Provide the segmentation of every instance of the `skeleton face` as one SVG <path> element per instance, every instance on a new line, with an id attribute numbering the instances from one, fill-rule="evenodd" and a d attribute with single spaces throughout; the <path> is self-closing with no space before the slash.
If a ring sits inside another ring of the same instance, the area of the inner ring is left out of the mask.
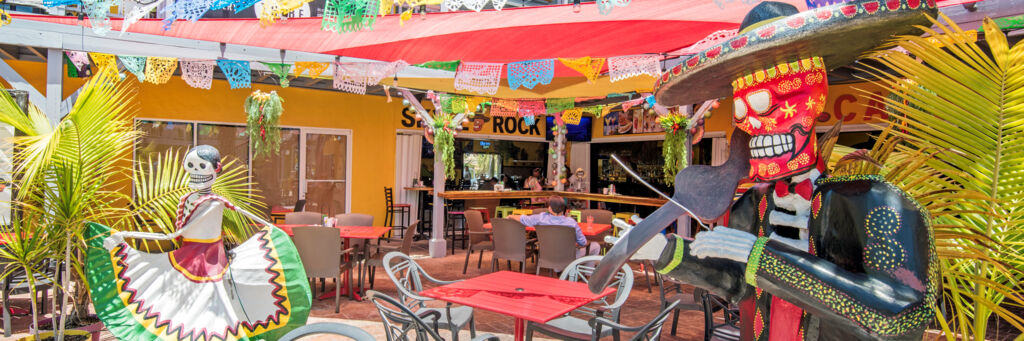
<path id="1" fill-rule="evenodd" d="M 805 172 L 813 168 L 817 163 L 816 138 L 814 131 L 815 119 L 822 110 L 827 92 L 827 83 L 824 66 L 820 58 L 814 57 L 791 63 L 786 63 L 742 77 L 734 82 L 734 122 L 738 128 L 750 134 L 750 179 L 761 182 L 774 181 Z"/>
<path id="2" fill-rule="evenodd" d="M 185 157 L 183 164 L 186 171 L 190 176 L 189 185 L 190 189 L 199 190 L 209 188 L 212 186 L 216 177 L 216 171 L 217 165 L 209 161 L 202 159 L 198 154 L 196 150 L 191 150 Z"/>

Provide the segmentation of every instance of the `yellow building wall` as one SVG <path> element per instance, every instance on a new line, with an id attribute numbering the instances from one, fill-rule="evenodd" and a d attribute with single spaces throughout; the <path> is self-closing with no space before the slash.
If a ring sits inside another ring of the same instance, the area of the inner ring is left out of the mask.
<path id="1" fill-rule="evenodd" d="M 127 74 L 127 80 L 136 92 L 135 99 L 136 116 L 145 118 L 238 123 L 245 123 L 246 115 L 243 108 L 244 99 L 254 90 L 277 91 L 285 100 L 281 124 L 287 126 L 350 129 L 352 134 L 351 212 L 375 215 L 375 223 L 382 224 L 384 220 L 384 186 L 394 187 L 396 129 L 400 128 L 395 118 L 402 110 L 401 98 L 395 98 L 392 103 L 386 103 L 385 97 L 356 95 L 332 91 L 325 91 L 254 84 L 252 89 L 230 89 L 226 81 L 214 80 L 210 90 L 192 88 L 179 77 L 174 77 L 166 84 L 138 83 L 134 75 Z M 38 90 L 45 94 L 45 63 L 12 61 L 7 62 Z M 64 96 L 69 95 L 84 83 L 84 78 L 64 78 Z M 4 81 L 4 87 L 11 87 Z"/>

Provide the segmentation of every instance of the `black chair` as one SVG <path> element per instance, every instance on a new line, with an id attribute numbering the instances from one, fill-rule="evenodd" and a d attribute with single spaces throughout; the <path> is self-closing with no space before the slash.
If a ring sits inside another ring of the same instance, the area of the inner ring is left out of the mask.
<path id="1" fill-rule="evenodd" d="M 608 327 L 614 330 L 619 331 L 633 332 L 637 333 L 629 340 L 634 341 L 648 340 L 655 341 L 660 340 L 660 336 L 664 323 L 666 320 L 669 312 L 676 311 L 679 302 L 672 302 L 659 313 L 653 320 L 642 326 L 636 327 L 631 327 L 619 324 L 602 317 L 597 317 L 592 319 L 588 322 L 594 330 L 600 330 L 601 327 Z M 599 334 L 595 333 L 591 335 L 591 340 L 595 341 L 599 340 Z"/>
<path id="2" fill-rule="evenodd" d="M 738 308 L 730 304 L 724 299 L 704 291 L 702 295 L 703 299 L 705 322 L 705 340 L 712 341 L 736 341 L 740 340 L 740 330 L 738 326 L 740 322 L 740 317 Z M 721 310 L 723 317 L 723 322 L 718 324 L 715 320 L 714 313 Z"/>
<path id="3" fill-rule="evenodd" d="M 357 327 L 341 323 L 322 322 L 302 326 L 292 330 L 280 338 L 279 341 L 290 341 L 312 335 L 319 335 L 324 334 L 341 336 L 358 341 L 373 341 L 375 340 L 371 334 Z"/>
<path id="4" fill-rule="evenodd" d="M 31 293 L 33 285 L 29 285 L 28 277 L 25 271 L 16 265 L 8 262 L 0 262 L 0 270 L 6 271 L 6 267 L 15 267 L 9 272 L 0 285 L 2 285 L 2 304 L 3 332 L 5 337 L 10 337 L 12 329 L 11 323 L 10 296 L 20 294 Z M 54 286 L 53 280 L 60 281 L 63 273 L 57 261 L 46 261 L 37 268 L 46 273 L 36 273 L 33 275 L 34 285 L 37 294 L 41 294 L 41 299 L 36 300 L 40 314 L 45 314 L 48 303 L 47 297 L 47 293 L 50 288 L 54 288 L 54 293 L 60 300 L 63 293 Z"/>
<path id="5" fill-rule="evenodd" d="M 302 212 L 306 203 L 306 199 L 298 199 L 293 207 L 293 212 Z"/>
<path id="6" fill-rule="evenodd" d="M 385 194 L 386 212 L 384 221 L 385 225 L 392 227 L 393 231 L 399 231 L 403 233 L 398 237 L 404 236 L 405 231 L 409 225 L 411 214 L 411 204 L 394 204 L 393 191 L 391 187 L 384 187 Z M 395 225 L 395 218 L 398 214 L 402 219 L 400 225 Z"/>
<path id="7" fill-rule="evenodd" d="M 683 293 L 681 289 L 681 284 L 678 282 L 667 280 L 665 276 L 655 273 L 655 278 L 659 286 L 661 306 L 663 309 L 674 303 L 675 307 L 672 313 L 672 325 L 670 331 L 671 335 L 676 336 L 678 322 L 680 311 L 687 310 L 704 312 L 703 296 L 707 292 L 701 288 L 695 288 L 691 294 Z"/>
<path id="8" fill-rule="evenodd" d="M 437 310 L 422 310 L 414 312 L 394 298 L 371 289 L 367 293 L 367 297 L 376 306 L 384 324 L 386 335 L 388 341 L 432 340 L 443 341 L 437 331 L 439 326 L 438 322 L 443 314 Z M 474 338 L 470 341 L 499 340 L 498 337 L 488 334 L 484 334 Z M 409 338 L 409 331 L 414 331 L 415 338 Z"/>

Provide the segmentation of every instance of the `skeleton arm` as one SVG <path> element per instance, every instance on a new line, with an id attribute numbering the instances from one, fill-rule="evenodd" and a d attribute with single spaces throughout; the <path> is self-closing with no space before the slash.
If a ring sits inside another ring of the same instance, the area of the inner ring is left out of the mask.
<path id="1" fill-rule="evenodd" d="M 190 222 L 187 223 L 179 229 L 169 234 L 148 232 L 132 231 L 123 231 L 114 233 L 104 240 L 104 246 L 109 250 L 124 242 L 125 238 L 143 239 L 152 240 L 172 240 L 182 235 L 187 230 L 191 228 L 194 224 Z M 203 215 L 208 214 L 214 210 L 217 202 L 214 202 L 208 205 L 204 205 L 201 211 L 195 213 L 194 215 Z"/>

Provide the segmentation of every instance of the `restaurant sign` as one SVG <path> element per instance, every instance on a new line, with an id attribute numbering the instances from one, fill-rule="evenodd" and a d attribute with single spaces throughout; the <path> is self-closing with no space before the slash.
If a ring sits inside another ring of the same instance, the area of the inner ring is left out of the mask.
<path id="1" fill-rule="evenodd" d="M 527 124 L 526 120 L 522 117 L 490 117 L 483 115 L 475 115 L 468 123 L 464 124 L 464 132 L 475 134 L 515 136 L 539 137 L 544 138 L 544 119 L 535 120 L 535 124 Z M 422 128 L 422 123 L 416 119 L 415 112 L 408 108 L 403 108 L 399 116 L 399 123 L 404 128 L 418 129 Z M 433 114 L 432 108 L 427 110 Z"/>

